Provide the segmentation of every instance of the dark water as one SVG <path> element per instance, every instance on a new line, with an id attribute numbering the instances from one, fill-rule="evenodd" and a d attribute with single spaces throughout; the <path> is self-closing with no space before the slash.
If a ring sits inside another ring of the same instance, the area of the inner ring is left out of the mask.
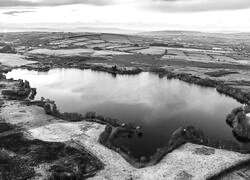
<path id="1" fill-rule="evenodd" d="M 232 109 L 241 105 L 233 99 L 217 93 L 215 89 L 211 88 L 206 88 L 190 84 L 177 80 L 169 80 L 166 78 L 162 78 L 150 73 L 143 73 L 134 76 L 120 75 L 115 77 L 106 73 L 88 70 L 66 69 L 55 69 L 45 73 L 18 69 L 7 74 L 7 78 L 22 79 L 28 80 L 32 87 L 37 87 L 37 94 L 36 98 L 39 100 L 41 96 L 55 100 L 60 111 L 84 113 L 90 111 L 94 111 L 101 115 L 118 119 L 122 122 L 131 122 L 134 124 L 142 126 L 144 132 L 142 137 L 124 138 L 119 138 L 116 144 L 127 147 L 132 153 L 134 157 L 147 156 L 154 154 L 157 148 L 167 145 L 170 136 L 173 131 L 181 126 L 186 126 L 191 125 L 203 131 L 205 135 L 213 138 L 237 141 L 233 135 L 230 127 L 226 124 L 225 120 L 226 116 Z"/>

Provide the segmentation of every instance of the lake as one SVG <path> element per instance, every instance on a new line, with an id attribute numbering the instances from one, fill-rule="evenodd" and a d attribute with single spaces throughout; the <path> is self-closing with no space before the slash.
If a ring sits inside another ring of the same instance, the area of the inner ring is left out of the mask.
<path id="1" fill-rule="evenodd" d="M 171 134 L 178 128 L 182 126 L 193 126 L 198 129 L 201 129 L 206 136 L 222 140 L 227 140 L 237 142 L 236 138 L 233 136 L 231 128 L 227 125 L 225 120 L 227 115 L 232 109 L 242 105 L 235 100 L 219 93 L 213 88 L 207 88 L 189 84 L 179 80 L 163 78 L 160 78 L 156 75 L 148 72 L 144 72 L 138 75 L 122 75 L 112 76 L 111 74 L 89 70 L 67 69 L 53 69 L 48 72 L 43 72 L 31 71 L 23 69 L 16 69 L 6 74 L 7 78 L 21 79 L 28 80 L 32 87 L 37 88 L 37 92 L 36 99 L 43 97 L 55 100 L 58 107 L 61 112 L 76 112 L 84 114 L 89 111 L 93 111 L 100 115 L 117 119 L 121 122 L 130 123 L 141 126 L 143 130 L 143 137 L 129 137 L 118 138 L 115 143 L 120 146 L 124 146 L 130 150 L 134 157 L 139 157 L 143 156 L 148 157 L 154 154 L 157 148 L 167 145 Z"/>

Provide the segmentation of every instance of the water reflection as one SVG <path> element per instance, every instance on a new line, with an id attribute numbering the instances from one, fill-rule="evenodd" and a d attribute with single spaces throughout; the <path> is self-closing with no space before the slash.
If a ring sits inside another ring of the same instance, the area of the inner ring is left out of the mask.
<path id="1" fill-rule="evenodd" d="M 37 88 L 37 94 L 36 98 L 45 97 L 55 100 L 60 111 L 85 113 L 89 111 L 94 111 L 106 117 L 110 117 L 118 119 L 122 122 L 131 122 L 134 124 L 142 126 L 144 133 L 142 137 L 134 136 L 131 138 L 119 138 L 114 142 L 119 146 L 124 146 L 129 149 L 133 153 L 135 157 L 149 156 L 155 153 L 156 149 L 167 145 L 173 132 L 180 127 L 190 126 L 191 125 L 203 131 L 206 136 L 218 139 L 224 139 L 237 142 L 232 133 L 230 128 L 225 123 L 225 116 L 233 109 L 241 104 L 232 99 L 218 93 L 212 88 L 206 88 L 193 85 L 177 80 L 169 80 L 166 78 L 161 78 L 150 73 L 143 73 L 134 76 L 120 75 L 115 77 L 106 73 L 88 70 L 66 69 L 54 69 L 47 72 L 40 73 L 33 71 L 23 70 L 17 69 L 7 74 L 7 78 L 24 79 L 29 81 L 32 86 Z"/>

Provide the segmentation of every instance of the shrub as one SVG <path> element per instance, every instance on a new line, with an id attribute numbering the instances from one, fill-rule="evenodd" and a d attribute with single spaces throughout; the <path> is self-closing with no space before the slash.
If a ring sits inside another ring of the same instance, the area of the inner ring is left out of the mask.
<path id="1" fill-rule="evenodd" d="M 85 118 L 89 119 L 93 119 L 96 118 L 96 113 L 94 112 L 88 112 L 85 114 Z"/>

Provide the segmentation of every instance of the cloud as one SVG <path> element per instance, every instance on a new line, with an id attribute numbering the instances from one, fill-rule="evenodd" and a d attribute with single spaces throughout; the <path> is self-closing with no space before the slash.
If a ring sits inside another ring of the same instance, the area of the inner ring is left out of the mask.
<path id="1" fill-rule="evenodd" d="M 18 14 L 28 13 L 31 12 L 36 12 L 34 11 L 7 11 L 9 12 L 5 12 L 2 14 L 15 16 Z"/>
<path id="2" fill-rule="evenodd" d="M 169 12 L 193 12 L 208 11 L 225 10 L 229 10 L 246 9 L 250 8 L 250 1 L 248 0 L 198 0 L 146 0 L 143 5 L 141 3 L 141 7 L 158 11 Z"/>
<path id="3" fill-rule="evenodd" d="M 26 7 L 47 6 L 57 6 L 62 5 L 79 4 L 84 4 L 101 5 L 105 5 L 109 4 L 113 2 L 113 0 L 1 0 L 0 3 L 0 7 L 17 7 L 22 6 Z"/>
<path id="4" fill-rule="evenodd" d="M 69 5 L 72 4 L 89 4 L 97 6 L 114 5 L 124 5 L 129 4 L 134 6 L 140 8 L 147 10 L 153 10 L 161 12 L 192 12 L 207 11 L 224 10 L 228 10 L 245 9 L 250 8 L 250 0 L 0 0 L 0 7 L 18 7 L 22 6 L 26 7 L 49 6 Z"/>

